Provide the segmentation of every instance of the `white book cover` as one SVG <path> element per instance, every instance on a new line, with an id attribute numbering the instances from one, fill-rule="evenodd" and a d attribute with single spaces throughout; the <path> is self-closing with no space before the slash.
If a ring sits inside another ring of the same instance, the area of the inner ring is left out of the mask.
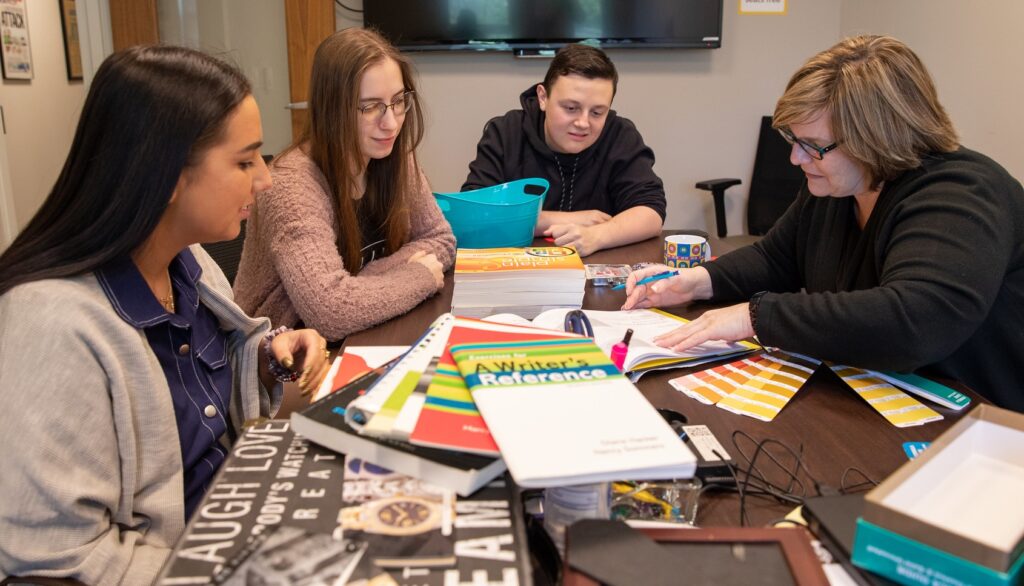
<path id="1" fill-rule="evenodd" d="M 695 456 L 633 384 L 620 374 L 604 353 L 588 338 L 549 337 L 539 329 L 537 339 L 459 344 L 450 349 L 515 481 L 523 487 L 561 486 L 622 479 L 691 478 L 697 465 Z"/>
<path id="2" fill-rule="evenodd" d="M 421 397 L 425 392 L 438 360 L 444 350 L 448 335 L 454 323 L 454 315 L 444 314 L 435 320 L 425 333 L 367 392 L 352 403 L 346 411 L 346 421 L 350 426 L 370 435 L 382 437 L 391 437 L 391 431 L 410 397 L 417 395 L 409 405 L 409 409 L 415 409 L 415 416 L 405 413 L 402 421 L 415 420 L 423 403 Z M 408 437 L 409 430 L 399 429 L 396 437 Z"/>

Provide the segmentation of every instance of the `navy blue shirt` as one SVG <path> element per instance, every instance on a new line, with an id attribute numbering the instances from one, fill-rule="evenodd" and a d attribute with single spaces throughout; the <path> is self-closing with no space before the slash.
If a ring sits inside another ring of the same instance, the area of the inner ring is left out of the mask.
<path id="1" fill-rule="evenodd" d="M 98 281 L 118 314 L 126 322 L 144 331 L 151 348 L 158 358 L 169 386 L 177 423 L 184 474 L 184 492 L 186 520 L 192 515 L 226 456 L 225 433 L 231 430 L 228 411 L 233 377 L 227 354 L 227 338 L 214 314 L 199 301 L 197 286 L 202 270 L 191 252 L 185 249 L 171 262 L 170 271 L 175 297 L 176 314 L 168 313 L 156 298 L 131 259 L 116 260 L 96 271 Z"/>

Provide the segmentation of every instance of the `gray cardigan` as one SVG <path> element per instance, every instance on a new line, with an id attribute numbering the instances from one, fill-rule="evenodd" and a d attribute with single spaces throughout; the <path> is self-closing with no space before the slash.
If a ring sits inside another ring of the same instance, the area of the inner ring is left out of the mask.
<path id="1" fill-rule="evenodd" d="M 92 273 L 74 278 L 47 280 L 21 285 L 0 296 L 0 572 L 0 578 L 10 575 L 72 577 L 89 584 L 144 584 L 152 582 L 184 528 L 183 471 L 175 416 L 168 385 L 144 332 L 129 325 L 118 316 Z M 216 315 L 226 333 L 234 376 L 230 413 L 236 429 L 246 420 L 275 413 L 281 401 L 281 384 L 268 394 L 258 380 L 257 363 L 260 340 L 270 328 L 269 320 L 248 318 L 232 300 L 230 286 L 213 260 L 197 245 L 190 248 L 204 271 L 198 287 L 201 301 Z"/>

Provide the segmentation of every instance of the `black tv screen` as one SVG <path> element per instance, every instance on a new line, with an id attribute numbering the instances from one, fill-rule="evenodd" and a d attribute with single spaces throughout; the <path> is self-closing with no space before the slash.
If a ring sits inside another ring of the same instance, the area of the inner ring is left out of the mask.
<path id="1" fill-rule="evenodd" d="M 377 29 L 402 50 L 490 50 L 532 52 L 557 49 L 565 44 L 580 41 L 593 41 L 605 48 L 716 48 L 721 46 L 723 0 L 364 0 L 364 24 Z"/>

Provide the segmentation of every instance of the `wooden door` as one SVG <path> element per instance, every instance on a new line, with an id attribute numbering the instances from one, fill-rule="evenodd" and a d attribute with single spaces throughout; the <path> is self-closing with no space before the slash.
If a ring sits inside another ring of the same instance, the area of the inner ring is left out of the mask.
<path id="1" fill-rule="evenodd" d="M 291 103 L 307 102 L 311 68 L 315 52 L 320 43 L 335 31 L 335 16 L 333 0 L 285 0 L 286 28 Z M 291 109 L 293 139 L 297 139 L 304 129 L 307 118 L 307 109 Z"/>
<path id="2" fill-rule="evenodd" d="M 110 15 L 112 38 L 114 51 L 141 44 L 154 44 L 159 42 L 156 0 L 109 0 Z"/>
<path id="3" fill-rule="evenodd" d="M 336 30 L 334 0 L 284 0 L 286 25 L 290 96 L 291 103 L 307 101 L 310 75 L 314 54 L 321 41 Z M 156 0 L 109 0 L 114 51 L 138 44 L 159 42 Z M 293 140 L 300 135 L 306 123 L 307 113 L 305 109 L 292 109 L 291 114 Z"/>

